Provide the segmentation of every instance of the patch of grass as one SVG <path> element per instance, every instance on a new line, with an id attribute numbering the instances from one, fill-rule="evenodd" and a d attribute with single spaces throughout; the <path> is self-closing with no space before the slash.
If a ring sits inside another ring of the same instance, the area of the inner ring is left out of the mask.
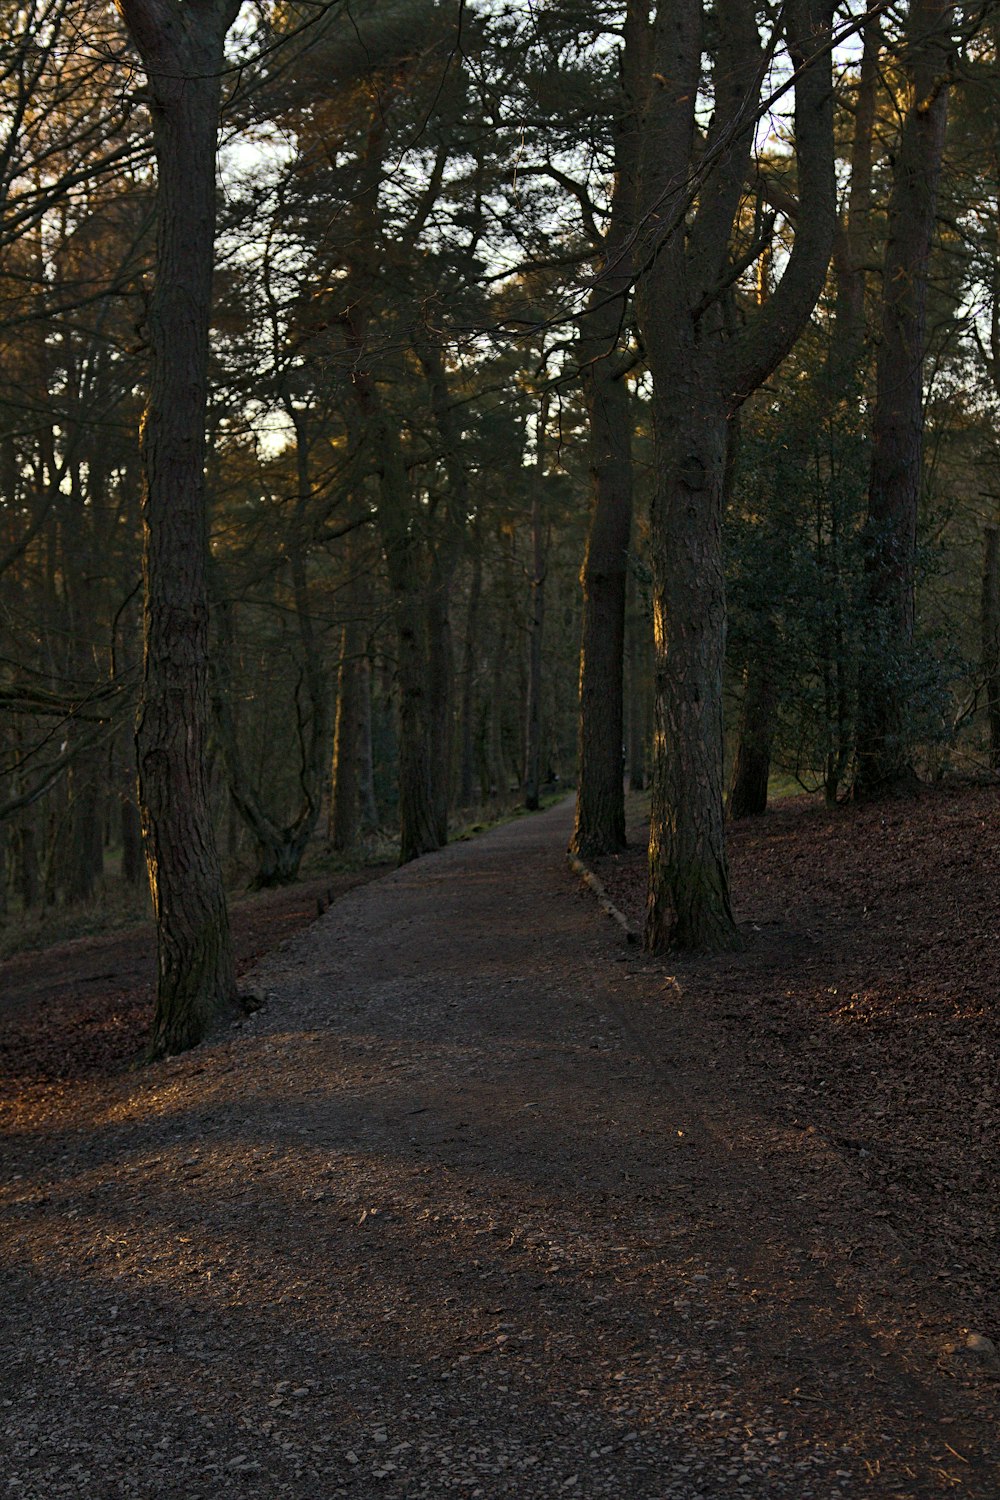
<path id="1" fill-rule="evenodd" d="M 768 791 L 768 802 L 777 802 L 790 798 L 810 795 L 795 776 L 784 772 L 776 772 L 769 778 Z M 651 805 L 651 793 L 648 789 L 641 792 L 625 794 L 629 821 L 639 821 L 648 819 Z"/>
<path id="2" fill-rule="evenodd" d="M 779 801 L 794 797 L 809 795 L 796 777 L 784 772 L 776 772 L 769 777 L 768 788 L 768 798 L 769 802 Z"/>
<path id="3" fill-rule="evenodd" d="M 465 815 L 466 821 L 456 823 L 449 831 L 450 842 L 468 841 L 493 828 L 530 814 L 522 802 L 516 805 L 504 804 L 495 804 L 477 809 L 464 809 L 459 811 Z M 564 787 L 554 792 L 541 794 L 539 811 L 543 811 L 561 802 L 574 791 L 573 787 Z"/>

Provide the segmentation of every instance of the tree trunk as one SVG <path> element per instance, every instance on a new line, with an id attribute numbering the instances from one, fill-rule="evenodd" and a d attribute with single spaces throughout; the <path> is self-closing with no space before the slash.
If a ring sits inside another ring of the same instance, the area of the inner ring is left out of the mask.
<path id="1" fill-rule="evenodd" d="M 452 705 L 454 668 L 450 605 L 451 601 L 451 567 L 448 559 L 436 554 L 431 558 L 431 582 L 427 600 L 428 676 L 428 699 L 430 758 L 433 780 L 432 796 L 437 844 L 442 847 L 448 840 L 448 821 L 451 798 L 453 744 L 453 710 Z"/>
<path id="2" fill-rule="evenodd" d="M 342 317 L 347 344 L 356 362 L 351 384 L 378 482 L 377 525 L 384 553 L 396 629 L 399 732 L 398 753 L 400 864 L 440 848 L 439 811 L 431 738 L 432 719 L 426 586 L 421 570 L 411 487 L 396 425 L 386 412 L 366 341 L 373 311 L 369 301 L 376 278 L 361 249 L 352 270 L 359 296 Z M 355 200 L 357 227 L 366 245 L 378 243 L 378 191 L 384 152 L 384 123 L 379 115 L 371 121 L 363 181 Z"/>
<path id="3" fill-rule="evenodd" d="M 632 607 L 629 613 L 627 636 L 628 646 L 628 770 L 630 791 L 636 792 L 644 790 L 646 785 L 646 756 L 649 737 L 650 701 L 648 678 L 648 627 L 646 617 L 636 597 L 635 583 L 631 585 Z"/>
<path id="4" fill-rule="evenodd" d="M 494 638 L 490 678 L 490 689 L 485 736 L 485 759 L 489 800 L 500 806 L 505 805 L 507 792 L 507 770 L 504 746 L 504 673 L 509 643 L 506 611 Z"/>
<path id="5" fill-rule="evenodd" d="M 854 126 L 851 146 L 850 181 L 845 222 L 838 226 L 833 255 L 836 288 L 834 325 L 829 364 L 833 400 L 843 399 L 845 384 L 852 387 L 862 366 L 866 330 L 865 293 L 868 270 L 873 254 L 871 225 L 872 209 L 873 146 L 880 67 L 881 30 L 879 16 L 869 16 L 863 28 L 862 58 L 854 110 Z"/>
<path id="6" fill-rule="evenodd" d="M 404 504 L 405 472 L 401 456 L 390 438 L 388 450 L 380 443 L 384 456 L 383 487 L 379 510 L 396 623 L 399 718 L 398 774 L 400 833 L 400 863 L 405 863 L 440 847 L 434 773 L 431 757 L 427 616 L 418 564 L 416 540 L 408 527 Z"/>
<path id="7" fill-rule="evenodd" d="M 439 844 L 447 843 L 449 810 L 451 801 L 454 721 L 453 704 L 454 669 L 451 612 L 452 589 L 471 505 L 467 472 L 464 460 L 462 431 L 449 385 L 441 347 L 427 338 L 418 339 L 415 350 L 428 382 L 431 411 L 441 446 L 441 456 L 447 478 L 446 492 L 438 507 L 443 520 L 431 535 L 430 586 L 428 605 L 431 755 L 435 781 L 434 794 Z"/>
<path id="8" fill-rule="evenodd" d="M 996 526 L 987 526 L 984 536 L 984 557 L 981 604 L 981 634 L 982 646 L 981 667 L 986 688 L 989 735 L 989 764 L 992 771 L 1000 770 L 1000 533 Z"/>
<path id="9" fill-rule="evenodd" d="M 542 394 L 537 415 L 536 450 L 531 503 L 531 568 L 524 754 L 523 791 L 524 805 L 530 811 L 538 810 L 540 803 L 543 670 L 543 643 L 545 612 L 546 546 L 543 488 L 545 481 L 546 443 L 549 404 L 547 392 Z"/>
<path id="10" fill-rule="evenodd" d="M 173 1053 L 199 1043 L 215 1016 L 235 999 L 236 987 L 228 917 L 205 777 L 208 706 L 208 618 L 204 476 L 208 341 L 214 249 L 217 142 L 224 38 L 238 8 L 233 0 L 188 0 L 183 9 L 154 0 L 121 0 L 122 12 L 141 55 L 150 87 L 158 177 L 156 271 L 149 311 L 152 379 L 143 423 L 145 608 L 143 693 L 137 728 L 140 803 L 158 940 L 158 988 L 151 1047 L 153 1057 Z"/>
<path id="11" fill-rule="evenodd" d="M 921 485 L 923 422 L 923 368 L 926 339 L 926 297 L 938 185 L 944 148 L 951 63 L 953 9 L 948 0 L 911 0 L 907 29 L 905 65 L 908 100 L 895 159 L 883 275 L 882 333 L 878 356 L 871 474 L 869 483 L 867 575 L 870 647 L 862 656 L 858 692 L 858 715 L 854 795 L 863 801 L 902 789 L 914 783 L 907 667 L 913 644 L 917 520 Z"/>
<path id="12" fill-rule="evenodd" d="M 372 598 L 371 561 L 357 561 L 352 591 L 353 607 L 358 619 L 358 656 L 356 665 L 358 797 L 360 829 L 365 834 L 371 834 L 378 828 L 379 820 L 375 783 L 372 635 L 373 602 Z"/>
<path id="13" fill-rule="evenodd" d="M 744 693 L 726 815 L 733 820 L 766 813 L 776 698 L 774 680 L 766 647 L 747 664 L 744 681 Z"/>
<path id="14" fill-rule="evenodd" d="M 358 399 L 364 402 L 380 480 L 378 517 L 393 604 L 397 646 L 396 675 L 399 725 L 398 768 L 400 863 L 405 863 L 440 847 L 434 775 L 431 758 L 427 615 L 415 536 L 409 523 L 409 488 L 398 442 L 382 412 L 380 397 L 370 376 L 359 374 L 354 383 Z"/>
<path id="15" fill-rule="evenodd" d="M 694 144 L 694 102 L 701 80 L 703 15 L 699 0 L 684 0 L 672 18 L 663 4 L 657 7 L 654 68 L 669 84 L 651 94 L 648 111 L 640 224 L 646 203 L 657 217 L 646 230 L 657 239 L 645 252 L 648 268 L 636 287 L 636 308 L 653 382 L 654 484 L 650 521 L 655 653 L 654 741 L 645 946 L 656 953 L 670 946 L 722 949 L 735 943 L 723 829 L 722 780 L 722 672 L 724 653 L 725 607 L 721 544 L 722 494 L 725 464 L 726 406 L 714 352 L 719 336 L 718 304 L 710 306 L 713 328 L 700 330 L 691 314 L 698 286 L 718 276 L 726 257 L 734 210 L 729 212 L 713 248 L 714 263 L 692 268 L 679 228 L 687 209 L 685 193 Z M 741 4 L 731 12 L 745 27 L 754 77 L 752 19 Z M 746 84 L 738 69 L 733 82 Z"/>
<path id="16" fill-rule="evenodd" d="M 130 887 L 138 886 L 146 876 L 146 870 L 142 837 L 142 821 L 137 799 L 137 776 L 134 736 L 115 737 L 112 750 L 113 784 L 118 796 L 122 880 Z M 136 670 L 138 666 L 136 648 L 139 622 L 130 604 L 120 612 L 118 618 L 119 627 L 114 646 L 115 674 L 123 678 Z"/>
<path id="17" fill-rule="evenodd" d="M 353 616 L 343 627 L 334 744 L 330 823 L 330 841 L 333 849 L 342 852 L 356 848 L 359 836 L 359 779 L 360 709 L 359 676 L 361 636 L 361 623 Z"/>
<path id="18" fill-rule="evenodd" d="M 364 652 L 358 664 L 357 690 L 358 694 L 359 743 L 358 748 L 360 819 L 362 830 L 368 835 L 378 828 L 379 818 L 375 789 L 373 731 L 372 668 L 366 642 Z"/>
<path id="19" fill-rule="evenodd" d="M 315 698 L 322 686 L 314 674 L 308 694 L 312 717 L 308 736 L 300 743 L 302 803 L 287 823 L 270 812 L 244 761 L 241 731 L 227 686 L 232 674 L 228 667 L 233 655 L 232 606 L 224 599 L 217 596 L 215 612 L 219 626 L 213 675 L 215 724 L 224 759 L 229 798 L 256 843 L 256 867 L 248 888 L 256 890 L 294 883 L 319 814 L 321 781 L 326 767 L 326 706 Z M 302 580 L 300 575 L 294 589 L 300 600 Z"/>
<path id="20" fill-rule="evenodd" d="M 661 362 L 665 339 L 653 368 L 656 472 L 664 477 L 656 493 L 657 523 L 652 553 L 656 683 L 649 891 L 647 901 L 647 944 L 653 952 L 670 946 L 720 951 L 738 942 L 730 902 L 723 815 L 723 673 L 725 657 L 725 599 L 721 535 L 728 421 L 709 369 L 698 384 L 698 365 L 707 363 L 692 349 L 667 379 Z"/>
<path id="21" fill-rule="evenodd" d="M 41 874 L 34 815 L 30 811 L 18 827 L 17 842 L 18 861 L 17 866 L 17 884 L 23 908 L 26 912 L 35 908 L 42 898 Z"/>
<path id="22" fill-rule="evenodd" d="M 829 539 L 823 559 L 822 573 L 833 596 L 832 608 L 827 611 L 824 633 L 823 666 L 827 743 L 824 765 L 824 793 L 826 806 L 837 806 L 840 787 L 847 772 L 853 750 L 853 718 L 851 689 L 852 667 L 844 605 L 841 591 L 842 545 L 838 495 L 834 492 L 830 497 L 830 518 Z"/>
<path id="23" fill-rule="evenodd" d="M 615 176 L 609 224 L 601 250 L 602 272 L 582 321 L 578 353 L 587 421 L 592 516 L 582 574 L 583 607 L 579 686 L 578 783 L 575 822 L 569 850 L 586 858 L 623 849 L 626 844 L 622 748 L 624 735 L 623 682 L 628 553 L 632 519 L 631 405 L 622 356 L 629 306 L 630 266 L 625 248 L 633 227 L 642 113 L 650 74 L 648 4 L 631 1 L 626 8 L 615 136 Z"/>
<path id="24" fill-rule="evenodd" d="M 621 850 L 626 846 L 623 773 L 623 686 L 626 596 L 632 512 L 631 417 L 629 395 L 616 349 L 604 353 L 625 312 L 623 299 L 610 304 L 613 325 L 588 341 L 589 357 L 583 368 L 583 387 L 588 416 L 592 514 L 582 575 L 583 613 L 580 665 L 580 703 L 578 753 L 578 785 L 575 824 L 569 848 L 578 855 L 591 857 Z"/>
<path id="25" fill-rule="evenodd" d="M 104 872 L 103 846 L 105 766 L 103 756 L 92 751 L 80 753 L 71 770 L 68 838 L 66 852 L 68 856 L 63 873 L 63 896 L 66 903 L 85 902 L 91 899 Z"/>
<path id="26" fill-rule="evenodd" d="M 143 857 L 141 817 L 132 792 L 134 781 L 134 771 L 128 776 L 128 784 L 121 797 L 120 806 L 120 831 L 122 850 L 122 878 L 130 886 L 138 885 L 142 878 L 145 866 Z"/>
<path id="27" fill-rule="evenodd" d="M 636 219 L 643 227 L 636 305 L 653 384 L 655 486 L 650 519 L 654 614 L 656 706 L 646 947 L 722 950 L 739 944 L 731 909 L 724 835 L 722 686 L 726 616 L 721 531 L 729 422 L 744 400 L 764 381 L 792 346 L 822 290 L 836 222 L 829 37 L 830 7 L 816 0 L 792 0 L 782 13 L 789 56 L 795 68 L 795 138 L 799 196 L 794 241 L 779 282 L 767 302 L 737 332 L 725 314 L 731 281 L 730 240 L 749 168 L 755 114 L 747 101 L 758 98 L 767 65 L 753 5 L 744 0 L 713 10 L 713 118 L 696 157 L 696 102 L 703 88 L 702 57 L 709 48 L 700 0 L 678 0 L 657 6 L 653 67 L 661 85 L 650 93 L 645 119 L 642 191 Z M 699 181 L 696 208 L 690 184 Z"/>
<path id="28" fill-rule="evenodd" d="M 482 556 L 477 527 L 474 548 L 467 610 L 462 672 L 461 728 L 459 799 L 461 807 L 470 808 L 475 800 L 476 760 L 475 753 L 477 710 L 475 689 L 476 668 L 479 644 L 479 618 L 482 589 Z"/>
<path id="29" fill-rule="evenodd" d="M 294 833 L 288 830 L 279 830 L 276 834 L 258 837 L 256 857 L 256 869 L 250 884 L 250 890 L 270 889 L 294 884 L 297 880 L 308 837 L 300 828 Z"/>
<path id="30" fill-rule="evenodd" d="M 298 640 L 298 663 L 301 675 L 295 702 L 297 737 L 298 781 L 301 794 L 299 805 L 286 822 L 266 806 L 263 790 L 247 770 L 228 685 L 232 674 L 228 668 L 214 673 L 216 723 L 227 770 L 231 800 L 258 843 L 258 865 L 249 888 L 262 889 L 295 882 L 306 848 L 319 820 L 330 752 L 330 690 L 314 619 L 309 589 L 308 560 L 311 502 L 310 443 L 307 413 L 288 399 L 285 409 L 296 435 L 297 494 L 293 520 L 286 533 L 284 552 L 291 580 Z M 232 609 L 227 599 L 216 599 L 216 613 L 220 623 L 217 653 L 226 664 L 233 659 Z"/>
<path id="31" fill-rule="evenodd" d="M 540 807 L 543 673 L 543 644 L 545 613 L 545 553 L 544 530 L 541 515 L 541 496 L 535 493 L 532 503 L 532 568 L 526 710 L 525 715 L 525 756 L 523 790 L 524 806 L 530 811 L 536 811 Z"/>

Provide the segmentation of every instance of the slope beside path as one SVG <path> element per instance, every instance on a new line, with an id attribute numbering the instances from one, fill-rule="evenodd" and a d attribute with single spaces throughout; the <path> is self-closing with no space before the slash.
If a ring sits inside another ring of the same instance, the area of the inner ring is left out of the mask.
<path id="1" fill-rule="evenodd" d="M 695 995 L 633 949 L 565 871 L 572 807 L 566 803 L 425 859 L 348 894 L 261 969 L 270 1003 L 240 1030 L 183 1057 L 49 1101 L 8 1133 L 0 1219 L 4 1356 L 0 1366 L 0 1476 L 9 1496 L 168 1497 L 516 1497 L 585 1496 L 600 1500 L 828 1500 L 834 1496 L 925 1497 L 951 1491 L 988 1500 L 1000 1493 L 996 1389 L 983 1368 L 957 1380 L 938 1367 L 938 1307 L 917 1318 L 867 1200 L 844 1162 L 793 1135 L 738 1083 L 731 1043 L 706 1025 Z"/>

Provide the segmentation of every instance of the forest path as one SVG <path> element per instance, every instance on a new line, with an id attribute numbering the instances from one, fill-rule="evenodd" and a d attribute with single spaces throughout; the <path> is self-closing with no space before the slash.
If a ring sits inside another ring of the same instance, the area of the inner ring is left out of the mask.
<path id="1" fill-rule="evenodd" d="M 879 1260 L 876 1209 L 842 1157 L 784 1125 L 737 1083 L 738 1062 L 698 1012 L 696 966 L 685 969 L 685 993 L 634 949 L 565 871 L 570 803 L 431 856 L 347 895 L 263 966 L 271 1002 L 238 1033 L 140 1073 L 79 1088 L 63 1107 L 50 1098 L 8 1137 L 0 1222 L 5 1350 L 0 1373 L 0 1448 L 7 1493 L 28 1500 L 56 1497 L 437 1497 L 626 1500 L 829 1500 L 835 1496 L 924 1497 L 951 1491 L 991 1500 L 1000 1492 L 995 1387 L 946 1378 L 888 1259 Z"/>

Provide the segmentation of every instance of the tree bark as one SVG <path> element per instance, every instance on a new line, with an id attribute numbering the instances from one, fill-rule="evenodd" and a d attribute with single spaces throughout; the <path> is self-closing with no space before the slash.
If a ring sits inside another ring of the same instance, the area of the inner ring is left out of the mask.
<path id="1" fill-rule="evenodd" d="M 537 417 L 536 456 L 531 494 L 531 516 L 530 520 L 531 552 L 530 604 L 528 630 L 527 690 L 525 708 L 525 741 L 523 783 L 523 797 L 526 810 L 537 811 L 540 805 L 543 668 L 543 645 L 545 614 L 546 550 L 546 528 L 544 500 L 546 449 L 549 404 L 547 392 L 540 399 Z"/>
<path id="2" fill-rule="evenodd" d="M 376 796 L 375 777 L 372 630 L 373 607 L 371 575 L 368 569 L 373 563 L 360 561 L 355 575 L 354 600 L 360 627 L 356 685 L 357 699 L 358 739 L 357 743 L 359 816 L 361 831 L 365 834 L 372 834 L 379 826 L 379 813 Z"/>
<path id="3" fill-rule="evenodd" d="M 858 715 L 854 796 L 865 801 L 907 787 L 914 782 L 906 665 L 913 645 L 917 524 L 921 482 L 923 435 L 923 369 L 926 340 L 926 297 L 937 193 L 944 147 L 951 68 L 953 6 L 946 0 L 910 0 L 904 62 L 908 99 L 895 159 L 883 275 L 882 331 L 878 355 L 868 515 L 867 581 L 870 647 L 862 656 L 858 690 Z"/>
<path id="4" fill-rule="evenodd" d="M 475 751 L 477 722 L 476 673 L 479 645 L 479 620 L 482 591 L 482 554 L 477 520 L 477 531 L 473 543 L 472 568 L 467 609 L 462 671 L 460 771 L 459 782 L 459 803 L 464 808 L 471 807 L 475 800 L 476 763 Z"/>
<path id="5" fill-rule="evenodd" d="M 981 602 L 981 666 L 987 694 L 987 713 L 989 733 L 989 764 L 992 771 L 1000 770 L 1000 532 L 996 526 L 987 526 L 984 535 L 984 555 Z"/>
<path id="6" fill-rule="evenodd" d="M 495 643 L 491 671 L 491 688 L 485 730 L 485 763 L 488 799 L 501 808 L 506 803 L 507 791 L 507 765 L 504 747 L 504 733 L 503 694 L 505 657 L 507 649 L 506 630 L 501 630 Z"/>
<path id="7" fill-rule="evenodd" d="M 430 537 L 430 583 L 427 602 L 429 705 L 429 726 L 436 828 L 439 845 L 447 844 L 449 811 L 451 802 L 454 723 L 453 702 L 454 670 L 451 606 L 454 577 L 462 549 L 465 524 L 471 507 L 468 476 L 463 459 L 461 426 L 457 420 L 440 347 L 425 336 L 416 341 L 416 353 L 428 383 L 431 412 L 441 446 L 441 455 L 447 482 L 443 501 L 437 502 L 442 520 Z"/>
<path id="8" fill-rule="evenodd" d="M 506 805 L 508 789 L 508 761 L 504 740 L 505 671 L 510 647 L 510 621 L 514 616 L 515 606 L 513 576 L 513 540 L 504 539 L 504 548 L 500 572 L 500 616 L 493 634 L 489 697 L 484 737 L 484 762 L 487 795 L 494 804 L 501 807 Z"/>
<path id="9" fill-rule="evenodd" d="M 592 503 L 592 516 L 582 574 L 583 612 L 580 664 L 580 703 L 576 818 L 569 849 L 582 857 L 592 857 L 621 850 L 626 846 L 622 751 L 624 736 L 623 689 L 626 593 L 632 512 L 631 418 L 629 393 L 616 351 L 608 352 L 606 341 L 603 352 L 594 351 L 582 374 L 588 421 Z M 624 314 L 624 303 L 611 305 L 616 326 Z"/>
<path id="10" fill-rule="evenodd" d="M 398 773 L 401 864 L 441 847 L 430 730 L 431 711 L 425 590 L 419 567 L 418 544 L 408 523 L 408 482 L 398 442 L 385 420 L 372 421 L 369 431 L 381 453 L 379 518 L 396 623 L 399 718 Z"/>
<path id="11" fill-rule="evenodd" d="M 626 598 L 633 500 L 630 400 L 622 354 L 628 316 L 630 272 L 624 247 L 633 228 L 641 117 L 648 76 L 648 5 L 628 4 L 615 144 L 616 172 L 609 223 L 602 251 L 602 271 L 581 324 L 578 353 L 587 419 L 592 512 L 582 576 L 583 604 L 579 682 L 578 783 L 575 823 L 569 850 L 586 858 L 614 852 L 626 846 L 622 749 L 624 736 L 624 657 Z"/>
<path id="12" fill-rule="evenodd" d="M 104 872 L 104 853 L 103 848 L 106 763 L 99 750 L 80 753 L 70 770 L 69 826 L 66 852 L 68 856 L 63 871 L 63 898 L 67 903 L 86 902 L 92 898 Z"/>
<path id="13" fill-rule="evenodd" d="M 360 820 L 363 833 L 372 834 L 378 828 L 379 816 L 375 787 L 373 732 L 372 667 L 366 641 L 363 654 L 358 664 L 358 697 L 359 743 L 358 748 Z"/>
<path id="14" fill-rule="evenodd" d="M 361 426 L 377 480 L 377 525 L 385 559 L 396 630 L 399 728 L 398 757 L 400 864 L 440 848 L 440 805 L 432 745 L 432 714 L 426 580 L 422 575 L 412 492 L 397 425 L 387 413 L 368 344 L 377 276 L 371 260 L 380 234 L 378 197 L 386 146 L 386 128 L 381 103 L 370 120 L 354 210 L 354 237 L 348 277 L 354 299 L 341 317 L 346 341 L 353 362 L 351 390 L 362 420 Z"/>
<path id="15" fill-rule="evenodd" d="M 865 21 L 858 86 L 854 104 L 854 125 L 851 147 L 850 178 L 846 217 L 838 227 L 834 242 L 833 265 L 836 282 L 834 327 L 829 364 L 833 399 L 842 399 L 844 386 L 855 382 L 863 361 L 866 327 L 865 294 L 868 269 L 873 257 L 872 230 L 873 145 L 879 72 L 881 33 L 879 18 L 874 16 Z"/>
<path id="16" fill-rule="evenodd" d="M 770 768 L 776 698 L 774 680 L 765 647 L 747 666 L 744 679 L 744 694 L 726 814 L 730 820 L 763 815 L 767 809 Z"/>
<path id="17" fill-rule="evenodd" d="M 628 660 L 628 770 L 630 791 L 644 791 L 646 784 L 647 747 L 649 742 L 650 714 L 650 700 L 648 678 L 648 622 L 637 598 L 637 591 L 633 582 L 629 590 L 632 600 L 627 622 Z"/>
<path id="18" fill-rule="evenodd" d="M 122 793 L 120 803 L 120 834 L 122 850 L 122 878 L 128 886 L 137 886 L 141 880 L 144 872 L 141 817 L 133 794 L 134 772 L 129 774 L 128 784 Z"/>
<path id="19" fill-rule="evenodd" d="M 120 9 L 141 56 L 150 91 L 158 178 L 155 282 L 149 308 L 152 376 L 142 432 L 145 607 L 143 693 L 137 728 L 140 804 L 158 940 L 158 987 L 151 1045 L 153 1057 L 176 1052 L 200 1042 L 216 1014 L 235 1000 L 236 988 L 227 910 L 205 776 L 208 709 L 208 617 L 204 475 L 208 345 L 214 253 L 216 183 L 215 169 L 225 35 L 239 8 L 235 0 L 120 0 Z"/>
<path id="20" fill-rule="evenodd" d="M 340 852 L 352 850 L 358 844 L 360 824 L 359 774 L 360 712 L 359 672 L 361 655 L 361 623 L 353 614 L 344 627 L 342 635 L 334 745 L 330 824 L 330 841 L 333 849 Z"/>
<path id="21" fill-rule="evenodd" d="M 451 802 L 453 745 L 453 691 L 454 667 L 451 619 L 452 566 L 450 560 L 435 551 L 430 562 L 431 581 L 427 599 L 428 679 L 428 726 L 435 832 L 438 848 L 448 842 L 448 825 Z"/>
<path id="22" fill-rule="evenodd" d="M 673 378 L 667 378 L 662 345 L 655 363 L 653 405 L 656 473 L 670 476 L 670 483 L 657 491 L 652 552 L 656 684 L 647 943 L 652 952 L 671 946 L 718 951 L 736 945 L 737 936 L 730 903 L 724 834 L 722 685 L 725 656 L 725 597 L 721 539 L 727 424 L 724 404 L 706 354 L 678 346 L 679 359 L 672 363 Z"/>
<path id="23" fill-rule="evenodd" d="M 9 912 L 9 887 L 11 843 L 9 822 L 5 819 L 0 819 L 0 922 L 6 920 Z"/>
<path id="24" fill-rule="evenodd" d="M 656 696 L 646 947 L 722 950 L 739 944 L 731 908 L 724 836 L 722 692 L 726 615 L 721 533 L 729 422 L 739 407 L 785 356 L 815 306 L 829 261 L 836 219 L 829 38 L 830 6 L 817 0 L 797 0 L 785 11 L 788 51 L 796 68 L 795 132 L 800 204 L 793 247 L 773 295 L 737 334 L 725 318 L 726 290 L 731 282 L 730 241 L 749 169 L 754 113 L 746 103 L 759 95 L 766 64 L 752 4 L 743 0 L 713 12 L 717 30 L 713 37 L 715 112 L 702 150 L 697 207 L 689 212 L 695 161 L 695 104 L 703 82 L 704 17 L 699 0 L 683 0 L 656 11 L 654 75 L 662 83 L 650 96 L 645 118 L 637 309 L 653 382 L 655 488 L 651 512 Z"/>

